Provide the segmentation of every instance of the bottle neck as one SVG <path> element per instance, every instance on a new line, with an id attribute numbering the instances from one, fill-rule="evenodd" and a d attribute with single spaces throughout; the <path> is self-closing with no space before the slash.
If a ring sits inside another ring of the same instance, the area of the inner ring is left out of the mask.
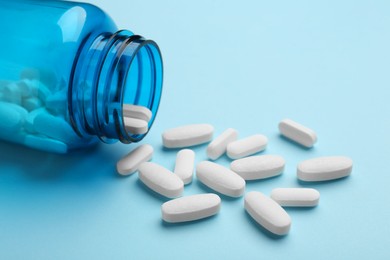
<path id="1" fill-rule="evenodd" d="M 74 68 L 68 96 L 69 100 L 69 113 L 71 122 L 74 128 L 81 136 L 96 135 L 104 142 L 109 143 L 119 140 L 123 143 L 138 142 L 147 134 L 134 135 L 126 132 L 124 125 L 122 110 L 123 103 L 143 106 L 149 108 L 152 112 L 152 117 L 149 123 L 149 130 L 154 120 L 158 109 L 162 90 L 162 84 L 163 68 L 161 55 L 157 44 L 138 35 L 134 35 L 129 31 L 122 30 L 115 33 L 102 34 L 97 37 L 86 42 L 80 53 Z"/>

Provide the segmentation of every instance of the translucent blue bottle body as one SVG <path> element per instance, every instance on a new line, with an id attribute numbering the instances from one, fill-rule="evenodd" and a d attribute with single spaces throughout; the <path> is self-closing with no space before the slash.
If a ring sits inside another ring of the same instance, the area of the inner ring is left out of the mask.
<path id="1" fill-rule="evenodd" d="M 153 115 L 149 123 L 150 128 L 157 112 L 161 95 L 163 72 L 161 54 L 156 43 L 126 30 L 119 31 L 111 18 L 100 9 L 92 5 L 72 2 L 28 0 L 20 1 L 8 1 L 0 0 L 0 32 L 2 36 L 0 43 L 0 139 L 51 152 L 64 153 L 73 149 L 85 147 L 96 143 L 100 140 L 107 143 L 119 141 L 126 143 L 137 142 L 147 134 L 133 134 L 126 131 L 123 120 L 122 108 L 123 104 L 139 105 L 149 108 Z"/>

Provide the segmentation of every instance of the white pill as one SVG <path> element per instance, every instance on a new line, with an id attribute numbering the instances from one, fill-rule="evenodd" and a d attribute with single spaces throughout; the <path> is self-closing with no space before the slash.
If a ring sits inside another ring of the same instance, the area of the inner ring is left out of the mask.
<path id="1" fill-rule="evenodd" d="M 11 106 L 6 103 L 1 102 L 0 105 L 0 131 L 5 132 L 11 134 L 20 130 L 23 123 L 23 118 L 19 112 Z"/>
<path id="2" fill-rule="evenodd" d="M 27 98 L 23 99 L 22 103 L 23 107 L 29 111 L 31 111 L 39 108 L 42 107 L 42 101 L 39 99 L 35 97 L 29 97 L 31 98 Z"/>
<path id="3" fill-rule="evenodd" d="M 151 160 L 153 155 L 153 147 L 148 144 L 144 144 L 139 146 L 133 150 L 120 160 L 118 162 L 116 167 L 119 174 L 124 175 L 129 175 L 137 171 L 139 166 L 144 162 Z"/>
<path id="4" fill-rule="evenodd" d="M 133 134 L 137 135 L 138 134 L 143 134 L 147 133 L 148 129 L 148 122 L 140 119 L 134 118 L 124 117 L 123 119 L 124 121 L 124 125 L 127 132 Z"/>
<path id="5" fill-rule="evenodd" d="M 317 140 L 317 136 L 315 132 L 311 129 L 304 126 L 292 120 L 288 119 L 283 119 L 279 124 L 279 130 L 283 136 L 284 136 L 304 146 L 309 148 L 312 147 Z"/>
<path id="6" fill-rule="evenodd" d="M 64 143 L 60 141 L 49 138 L 44 136 L 40 136 L 32 135 L 29 134 L 25 136 L 24 143 L 27 146 L 36 149 L 42 150 L 44 151 L 57 153 L 62 154 L 66 153 L 68 150 L 68 146 Z"/>
<path id="7" fill-rule="evenodd" d="M 146 107 L 137 105 L 123 104 L 122 110 L 123 116 L 124 117 L 135 118 L 143 120 L 147 122 L 149 122 L 152 116 L 152 112 Z"/>
<path id="8" fill-rule="evenodd" d="M 320 197 L 320 193 L 316 190 L 311 188 L 277 188 L 272 190 L 271 194 L 271 198 L 279 204 L 279 205 L 287 207 L 312 207 L 317 205 L 319 201 Z"/>
<path id="9" fill-rule="evenodd" d="M 165 131 L 162 135 L 163 145 L 168 148 L 180 148 L 197 145 L 202 144 L 208 142 L 212 139 L 214 129 L 212 125 L 206 124 L 194 124 L 192 125 L 188 125 L 170 129 Z"/>
<path id="10" fill-rule="evenodd" d="M 253 219 L 262 226 L 269 231 L 277 235 L 284 235 L 288 233 L 290 229 L 291 225 L 291 218 L 287 213 L 280 205 L 270 198 L 261 193 L 262 192 L 253 191 L 246 194 L 245 199 L 244 206 L 246 210 Z"/>
<path id="11" fill-rule="evenodd" d="M 237 159 L 251 155 L 259 152 L 265 150 L 268 142 L 268 141 L 267 137 L 263 135 L 259 134 L 255 135 L 253 135 L 246 138 L 235 141 L 230 143 L 227 147 L 227 155 L 232 159 Z"/>
<path id="12" fill-rule="evenodd" d="M 245 190 L 245 180 L 241 177 L 229 169 L 222 166 L 218 164 L 208 161 L 202 161 L 197 165 L 196 172 L 198 180 L 210 188 L 218 192 L 227 196 L 236 197 L 241 197 Z"/>
<path id="13" fill-rule="evenodd" d="M 285 165 L 285 161 L 283 157 L 276 155 L 263 155 L 259 156 L 252 156 L 240 159 L 233 161 L 230 165 L 231 170 L 235 172 L 239 175 L 246 180 L 252 180 L 263 179 L 273 177 L 279 175 L 283 172 Z"/>
<path id="14" fill-rule="evenodd" d="M 24 129 L 30 133 L 37 133 L 37 132 L 34 128 L 34 120 L 36 116 L 40 113 L 47 113 L 46 109 L 42 107 L 35 110 L 29 112 L 26 117 L 23 125 Z"/>
<path id="15" fill-rule="evenodd" d="M 6 85 L 3 88 L 3 93 L 5 101 L 18 105 L 20 105 L 22 100 L 22 96 L 20 91 L 18 87 L 15 83 L 11 83 Z"/>
<path id="16" fill-rule="evenodd" d="M 10 142 L 16 143 L 19 144 L 23 144 L 26 134 L 23 130 L 20 130 L 15 132 L 9 133 L 11 132 L 1 131 L 0 129 L 0 139 Z"/>
<path id="17" fill-rule="evenodd" d="M 227 145 L 232 142 L 238 139 L 238 133 L 235 129 L 231 128 L 229 128 L 226 130 L 209 144 L 207 148 L 207 156 L 212 160 L 216 160 L 226 152 Z"/>
<path id="18" fill-rule="evenodd" d="M 200 194 L 174 199 L 164 203 L 161 208 L 162 214 L 162 219 L 167 222 L 172 223 L 177 223 L 197 220 L 209 217 L 214 215 L 218 213 L 220 209 L 221 201 L 220 197 L 215 194 L 210 193 L 208 194 Z"/>
<path id="19" fill-rule="evenodd" d="M 39 133 L 68 144 L 77 144 L 83 141 L 74 131 L 68 122 L 63 119 L 59 117 L 54 116 L 50 114 L 45 110 L 40 111 L 42 112 L 36 114 L 33 123 L 33 130 Z"/>
<path id="20" fill-rule="evenodd" d="M 28 111 L 26 109 L 19 105 L 7 102 L 0 102 L 0 106 L 4 106 L 2 105 L 9 107 L 9 108 L 14 110 L 18 112 L 22 118 L 24 120 L 26 117 L 28 113 Z"/>
<path id="21" fill-rule="evenodd" d="M 66 89 L 64 89 L 62 90 L 57 92 L 51 95 L 46 98 L 45 103 L 46 108 L 52 112 L 56 112 L 55 113 L 64 111 L 67 107 L 67 94 Z"/>
<path id="22" fill-rule="evenodd" d="M 188 149 L 182 149 L 184 150 L 180 150 L 177 154 L 174 172 L 184 183 L 184 184 L 188 184 L 192 182 L 194 167 L 195 154 L 192 150 Z"/>
<path id="23" fill-rule="evenodd" d="M 167 169 L 155 163 L 151 162 L 145 162 L 140 165 L 138 170 L 139 172 L 139 179 L 148 187 L 154 191 L 164 196 L 169 198 L 173 198 L 181 196 L 183 192 L 184 188 L 184 184 L 182 180 L 176 175 Z"/>
<path id="24" fill-rule="evenodd" d="M 30 83 L 31 95 L 33 97 L 37 97 L 44 103 L 49 96 L 51 95 L 51 91 L 41 82 L 37 80 L 33 79 L 35 80 L 25 80 L 26 83 L 27 81 L 29 85 Z"/>
<path id="25" fill-rule="evenodd" d="M 343 156 L 331 156 L 327 157 L 320 157 L 312 159 L 306 160 L 300 163 L 297 168 L 297 176 L 299 180 L 306 181 L 324 181 L 342 178 L 350 175 L 352 170 L 353 162 L 350 158 Z"/>
<path id="26" fill-rule="evenodd" d="M 31 96 L 31 93 L 30 80 L 26 79 L 24 79 L 19 81 L 15 84 L 17 85 L 22 96 L 24 98 Z"/>

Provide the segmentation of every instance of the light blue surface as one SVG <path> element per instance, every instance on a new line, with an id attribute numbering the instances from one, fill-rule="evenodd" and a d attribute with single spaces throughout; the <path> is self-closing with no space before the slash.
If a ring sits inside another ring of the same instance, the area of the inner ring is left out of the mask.
<path id="1" fill-rule="evenodd" d="M 173 169 L 176 151 L 162 151 L 160 134 L 164 129 L 188 123 L 212 123 L 218 135 L 228 127 L 238 128 L 241 137 L 261 132 L 269 137 L 269 146 L 265 153 L 283 155 L 287 161 L 285 173 L 279 177 L 247 184 L 247 191 L 256 190 L 269 194 L 275 187 L 299 187 L 295 174 L 297 163 L 304 159 L 325 155 L 348 155 L 354 160 L 353 174 L 348 178 L 326 183 L 304 186 L 317 188 L 321 193 L 320 205 L 313 209 L 287 209 L 293 221 L 290 234 L 280 239 L 269 237 L 250 220 L 243 209 L 243 199 L 223 199 L 220 215 L 206 220 L 182 225 L 166 225 L 161 222 L 160 207 L 164 200 L 154 195 L 140 184 L 136 174 L 125 178 L 118 177 L 115 171 L 115 161 L 136 146 L 106 145 L 65 156 L 52 155 L 0 142 L 0 259 L 307 259 L 390 259 L 390 196 L 388 192 L 390 183 L 390 118 L 389 88 L 390 84 L 390 2 L 386 1 L 290 1 L 248 2 L 204 1 L 189 2 L 171 1 L 95 1 L 110 14 L 119 25 L 157 41 L 163 53 L 165 68 L 164 90 L 160 110 L 153 129 L 144 141 L 153 145 L 156 151 L 153 161 Z M 277 123 L 286 116 L 315 129 L 320 139 L 314 149 L 306 150 L 278 137 Z M 185 195 L 209 191 L 195 181 L 185 189 Z M 205 159 L 205 146 L 195 147 L 197 161 Z M 229 165 L 227 157 L 217 160 L 224 165 Z"/>

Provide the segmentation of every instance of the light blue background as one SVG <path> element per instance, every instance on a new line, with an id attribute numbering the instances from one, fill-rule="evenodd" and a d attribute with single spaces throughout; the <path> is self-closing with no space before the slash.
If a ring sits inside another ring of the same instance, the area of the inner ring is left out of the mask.
<path id="1" fill-rule="evenodd" d="M 319 206 L 313 209 L 287 209 L 293 221 L 289 235 L 279 239 L 268 236 L 251 221 L 243 209 L 243 199 L 223 199 L 220 215 L 206 220 L 182 225 L 166 225 L 161 222 L 160 207 L 165 200 L 148 191 L 139 181 L 136 174 L 125 178 L 118 177 L 115 170 L 116 161 L 136 145 L 102 145 L 95 149 L 77 152 L 66 156 L 52 155 L 0 142 L 0 259 L 288 259 L 390 259 L 390 168 L 389 164 L 390 148 L 389 90 L 390 84 L 390 1 L 131 1 L 94 1 L 116 20 L 118 25 L 157 41 L 163 53 L 165 68 L 164 92 L 157 120 L 151 132 L 143 142 L 152 144 L 156 151 L 153 161 L 173 169 L 176 151 L 162 151 L 161 132 L 165 129 L 185 124 L 206 122 L 215 125 L 215 135 L 230 127 L 238 129 L 241 137 L 261 132 L 269 137 L 269 145 L 265 153 L 283 155 L 287 161 L 286 170 L 282 176 L 267 180 L 247 183 L 247 191 L 257 190 L 268 194 L 275 187 L 300 187 L 295 174 L 297 162 L 311 157 L 330 155 L 347 155 L 354 160 L 353 174 L 348 178 L 328 183 L 306 185 L 318 189 L 322 195 Z M 320 139 L 314 149 L 306 150 L 279 137 L 276 124 L 283 118 L 291 118 L 316 130 Z M 210 191 L 195 181 L 185 189 L 185 195 Z M 195 147 L 197 162 L 205 159 L 205 146 Z M 229 160 L 225 156 L 217 161 L 228 167 Z"/>

